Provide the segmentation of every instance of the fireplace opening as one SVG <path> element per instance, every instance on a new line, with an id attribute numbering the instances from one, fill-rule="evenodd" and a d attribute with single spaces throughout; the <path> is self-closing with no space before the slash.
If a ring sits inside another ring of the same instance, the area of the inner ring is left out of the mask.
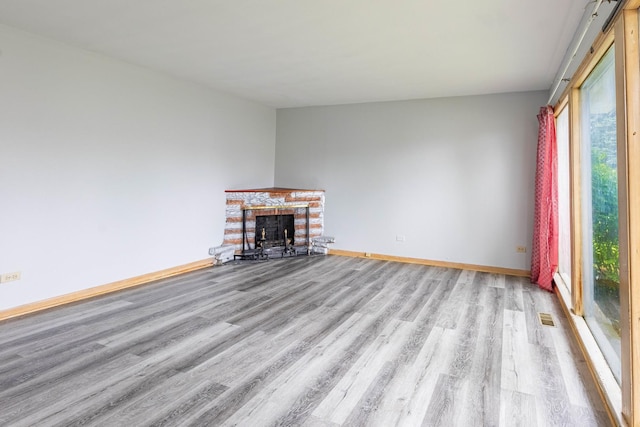
<path id="1" fill-rule="evenodd" d="M 282 215 L 268 215 L 256 216 L 255 229 L 255 248 L 287 247 L 293 247 L 295 230 L 294 225 L 294 214 L 284 214 Z"/>

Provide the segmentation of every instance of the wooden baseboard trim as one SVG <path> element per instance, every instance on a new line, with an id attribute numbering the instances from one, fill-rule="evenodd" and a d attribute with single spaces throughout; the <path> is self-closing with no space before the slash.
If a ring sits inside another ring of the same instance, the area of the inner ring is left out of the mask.
<path id="1" fill-rule="evenodd" d="M 328 254 L 333 255 L 352 257 L 372 259 L 424 265 L 449 268 L 461 269 L 482 272 L 522 277 L 530 277 L 530 271 L 526 270 L 513 269 L 498 267 L 486 266 L 471 264 L 448 262 L 406 257 L 393 256 L 389 255 L 360 252 L 336 249 L 330 249 Z"/>
<path id="2" fill-rule="evenodd" d="M 202 260 L 130 278 L 82 290 L 36 302 L 23 305 L 6 310 L 0 311 L 0 321 L 9 319 L 71 303 L 117 291 L 141 285 L 180 274 L 212 266 L 213 264 L 213 258 Z"/>

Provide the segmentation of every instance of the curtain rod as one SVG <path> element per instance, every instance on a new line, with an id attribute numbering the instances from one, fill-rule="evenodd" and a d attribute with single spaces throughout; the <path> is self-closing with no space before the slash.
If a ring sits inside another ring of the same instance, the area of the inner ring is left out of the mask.
<path id="1" fill-rule="evenodd" d="M 546 104 L 550 104 L 556 93 L 566 74 L 582 43 L 592 23 L 597 16 L 597 12 L 603 0 L 596 0 L 594 7 L 588 20 L 582 31 L 582 32 L 572 52 L 570 57 L 559 78 L 555 84 L 548 100 Z"/>

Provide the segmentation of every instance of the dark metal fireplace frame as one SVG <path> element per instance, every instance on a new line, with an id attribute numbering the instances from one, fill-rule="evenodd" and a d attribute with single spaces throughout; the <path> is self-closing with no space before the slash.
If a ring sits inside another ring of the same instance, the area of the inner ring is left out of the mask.
<path id="1" fill-rule="evenodd" d="M 242 208 L 242 253 L 238 255 L 234 255 L 234 259 L 250 259 L 269 258 L 269 252 L 264 251 L 264 248 L 257 248 L 251 249 L 247 241 L 247 230 L 246 223 L 247 211 L 260 210 L 274 210 L 277 216 L 280 209 L 286 210 L 291 209 L 305 209 L 306 243 L 306 254 L 310 256 L 311 250 L 310 230 L 309 217 L 309 204 L 298 204 L 294 205 L 262 206 L 246 206 Z M 295 248 L 288 253 L 291 255 L 297 255 L 298 251 Z M 285 252 L 284 250 L 281 255 L 284 256 Z M 295 219 L 294 221 L 294 228 L 295 226 Z M 257 233 L 257 230 L 253 232 Z"/>

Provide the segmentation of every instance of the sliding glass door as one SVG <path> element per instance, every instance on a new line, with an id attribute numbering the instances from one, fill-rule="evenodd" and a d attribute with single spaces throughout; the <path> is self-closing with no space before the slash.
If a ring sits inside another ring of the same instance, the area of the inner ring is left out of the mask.
<path id="1" fill-rule="evenodd" d="M 616 378 L 620 384 L 620 280 L 619 256 L 616 116 L 616 101 L 614 48 L 611 47 L 584 82 L 580 90 L 581 108 L 581 156 L 582 192 L 581 197 L 583 225 L 583 277 L 584 309 L 585 318 Z"/>

